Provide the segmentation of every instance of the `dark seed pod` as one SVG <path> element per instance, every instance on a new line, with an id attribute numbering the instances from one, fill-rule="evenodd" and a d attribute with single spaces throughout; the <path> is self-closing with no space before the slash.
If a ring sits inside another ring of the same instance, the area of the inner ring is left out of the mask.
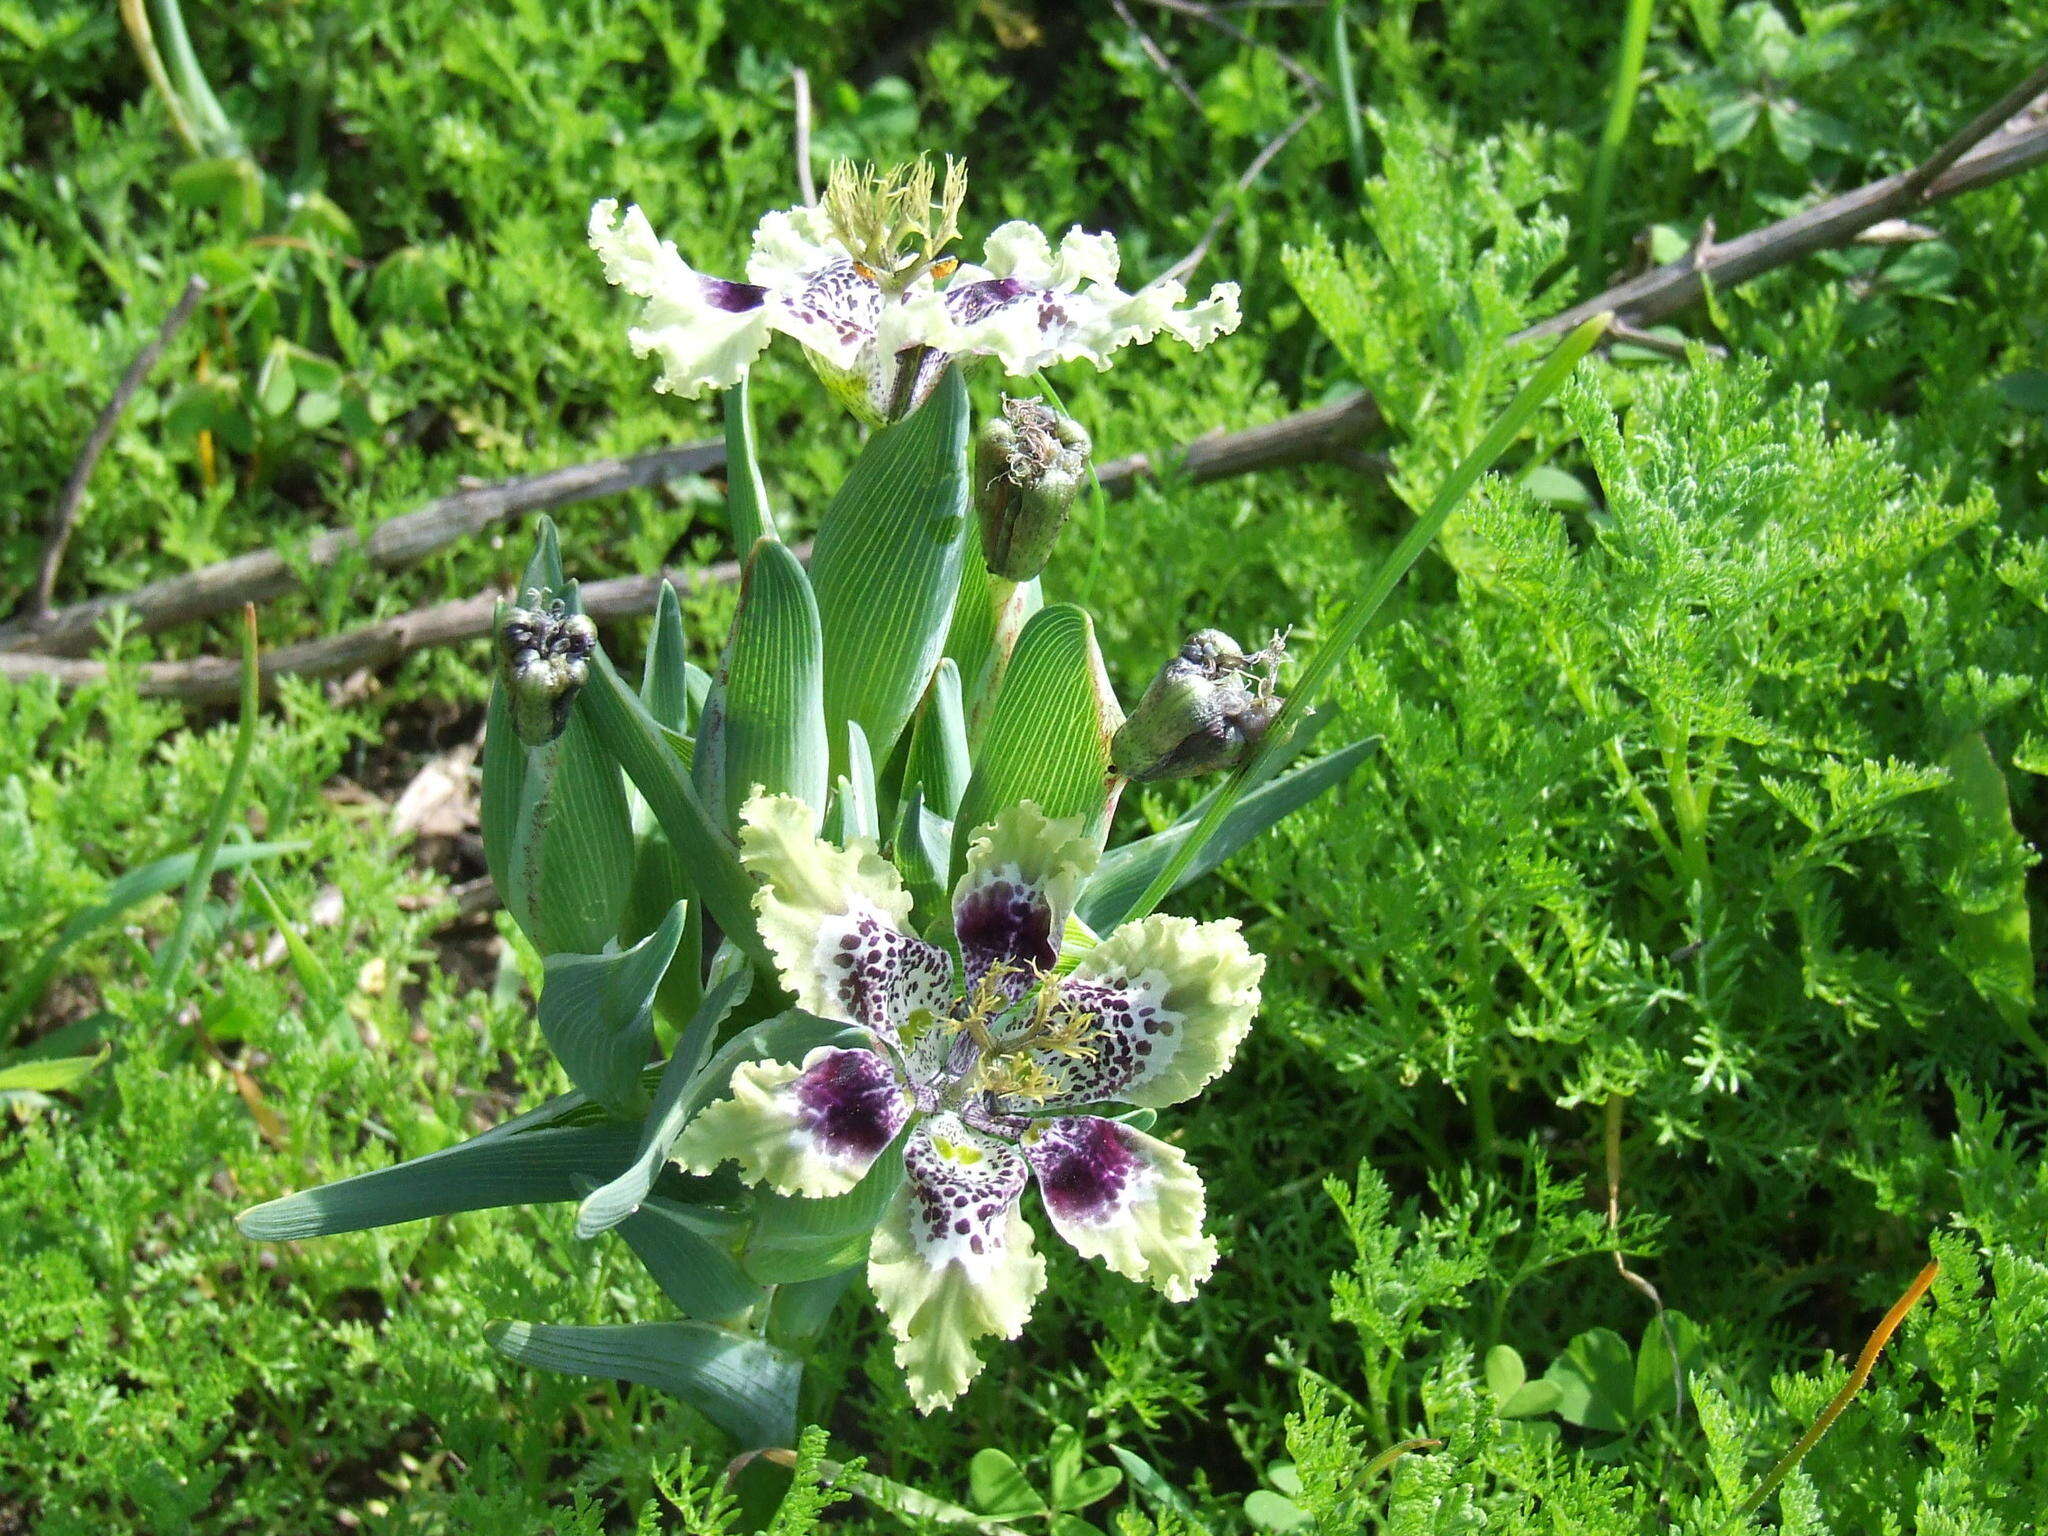
<path id="1" fill-rule="evenodd" d="M 514 727 L 522 742 L 531 747 L 543 746 L 561 733 L 576 695 L 588 678 L 588 661 L 596 646 L 596 628 L 585 615 L 565 612 L 560 603 L 544 604 L 535 593 L 536 606 L 507 609 L 497 634 Z"/>

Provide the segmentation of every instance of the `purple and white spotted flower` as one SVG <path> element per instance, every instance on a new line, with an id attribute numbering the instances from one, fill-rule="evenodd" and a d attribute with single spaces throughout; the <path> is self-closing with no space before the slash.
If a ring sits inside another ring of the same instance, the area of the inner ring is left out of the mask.
<path id="1" fill-rule="evenodd" d="M 1034 1178 L 1050 1222 L 1080 1253 L 1187 1301 L 1215 1264 L 1216 1244 L 1203 1232 L 1204 1186 L 1179 1149 L 1118 1120 L 1076 1111 L 1110 1103 L 1159 1108 L 1189 1099 L 1228 1068 L 1258 1006 L 1263 960 L 1248 949 L 1235 921 L 1200 923 L 1160 914 L 1121 926 L 1098 943 L 1068 919 L 1096 853 L 1079 820 L 1051 820 L 1027 801 L 976 835 L 951 901 L 960 962 L 911 929 L 911 900 L 894 868 L 858 839 L 845 850 L 817 838 L 813 812 L 791 797 L 756 795 L 742 811 L 742 860 L 761 884 L 755 899 L 763 939 L 802 1010 L 865 1030 L 867 1047 L 818 1047 L 799 1064 L 760 1061 L 736 1069 L 728 1097 L 707 1106 L 686 1129 L 673 1155 L 700 1174 L 728 1161 L 782 1193 L 821 1198 L 848 1192 L 890 1148 L 899 1147 L 907 1176 L 873 1236 L 867 1277 L 920 1410 L 949 1404 L 981 1369 L 975 1339 L 1018 1336 L 1045 1276 L 1020 1204 Z M 1062 942 L 1082 950 L 1071 966 L 1061 964 Z"/>
<path id="2" fill-rule="evenodd" d="M 897 419 L 923 401 L 953 357 L 989 355 L 1014 377 L 1084 356 L 1105 370 L 1116 349 L 1167 332 L 1199 348 L 1239 325 L 1238 286 L 1224 282 L 1191 306 L 1180 282 L 1164 278 L 1131 293 L 1116 286 L 1120 265 L 1114 236 L 1070 229 L 1055 248 L 1041 229 L 1018 220 L 989 235 L 980 265 L 961 263 L 943 249 L 955 235 L 965 172 L 950 162 L 944 198 L 932 203 L 930 171 L 921 163 L 881 176 L 836 166 L 823 203 L 767 213 L 756 228 L 745 283 L 700 274 L 655 233 L 642 211 L 605 198 L 591 210 L 588 234 L 610 281 L 646 301 L 628 339 L 638 355 L 656 354 L 663 367 L 655 388 L 689 398 L 737 384 L 777 330 L 796 339 L 833 393 L 871 424 Z"/>

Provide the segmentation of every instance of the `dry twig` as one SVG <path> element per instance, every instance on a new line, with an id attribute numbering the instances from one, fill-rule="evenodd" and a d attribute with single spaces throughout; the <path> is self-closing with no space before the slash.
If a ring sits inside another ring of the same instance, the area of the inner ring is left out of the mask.
<path id="1" fill-rule="evenodd" d="M 1161 275 L 1162 279 L 1184 280 L 1196 269 L 1208 253 L 1215 239 L 1239 205 L 1239 200 L 1280 152 L 1323 108 L 1319 101 L 1309 107 L 1264 146 L 1239 177 L 1232 192 L 1221 204 L 1191 250 Z"/>
<path id="2" fill-rule="evenodd" d="M 2048 158 L 2048 120 L 2020 123 L 1995 115 L 2017 100 L 2024 104 L 2044 74 L 2038 70 L 1912 169 L 1838 196 L 1726 243 L 1705 235 L 1695 250 L 1508 338 L 1511 344 L 1560 334 L 1604 308 L 1633 332 L 1700 299 L 1709 282 L 1723 288 L 1786 265 L 1816 250 L 1847 244 L 1883 221 L 2023 172 Z M 118 602 L 134 607 L 145 630 L 218 611 L 246 598 L 289 590 L 298 580 L 275 556 L 259 554 L 60 613 L 40 638 L 21 625 L 0 626 L 0 681 L 51 674 L 67 685 L 96 681 L 106 674 L 100 663 L 17 653 L 89 641 L 99 619 Z M 1184 453 L 1183 470 L 1194 483 L 1308 458 L 1339 458 L 1381 420 L 1375 401 L 1367 394 L 1257 427 L 1197 440 Z M 445 603 L 324 640 L 281 649 L 265 658 L 266 677 L 288 672 L 324 675 L 389 661 L 426 645 L 471 638 L 488 630 L 491 598 Z M 138 672 L 142 691 L 200 700 L 232 696 L 233 664 L 206 658 L 147 664 Z M 646 613 L 659 580 L 686 590 L 698 582 L 734 579 L 730 563 L 693 576 L 680 573 L 599 583 L 584 589 L 586 604 L 598 618 Z M 722 444 L 697 444 L 667 451 L 676 466 L 605 487 L 518 502 L 496 516 L 723 465 Z M 520 497 L 548 479 L 598 478 L 659 459 L 653 456 L 571 469 L 462 495 Z M 1140 454 L 1104 466 L 1099 477 L 1110 495 L 1124 494 L 1155 471 L 1150 456 Z M 308 554 L 354 547 L 356 534 L 327 533 Z M 373 561 L 380 536 L 409 519 L 401 518 L 370 535 Z M 441 502 L 410 516 L 433 521 Z M 165 603 L 164 590 L 176 588 L 180 601 Z M 223 573 L 248 561 L 239 578 Z M 683 467 L 682 456 L 702 455 Z"/>
<path id="3" fill-rule="evenodd" d="M 351 530 L 330 529 L 314 535 L 294 560 L 274 550 L 259 550 L 122 593 L 112 594 L 67 607 L 38 625 L 19 622 L 0 626 L 0 653 L 30 651 L 52 655 L 81 655 L 93 648 L 101 622 L 118 607 L 130 610 L 132 632 L 144 634 L 229 611 L 246 601 L 265 601 L 300 588 L 305 571 L 324 569 L 358 552 L 374 570 L 406 567 L 461 538 L 518 515 L 716 470 L 725 462 L 723 442 L 705 440 L 622 459 L 603 459 L 518 479 L 463 489 L 377 526 L 366 537 Z"/>
<path id="4" fill-rule="evenodd" d="M 1984 112 L 1917 167 L 1825 200 L 1800 212 L 1724 243 L 1704 238 L 1693 252 L 1613 286 L 1599 295 L 1513 335 L 1510 343 L 1558 336 L 1605 309 L 1632 326 L 1644 326 L 1699 301 L 1710 282 L 1718 289 L 1738 284 L 1819 250 L 1849 244 L 1873 225 L 2022 172 L 2048 159 L 2048 121 L 2037 121 L 2000 133 L 2006 119 L 1986 125 Z"/>
<path id="5" fill-rule="evenodd" d="M 1142 50 L 1153 64 L 1169 81 L 1183 98 L 1199 113 L 1204 111 L 1199 97 L 1150 34 L 1144 29 L 1130 9 L 1126 0 L 1111 0 L 1112 8 L 1134 36 Z"/>
<path id="6" fill-rule="evenodd" d="M 71 538 L 89 479 L 112 437 L 119 418 L 176 333 L 182 328 L 208 287 L 204 277 L 194 274 L 150 341 L 135 356 L 100 413 L 56 500 L 33 592 L 27 611 L 31 624 L 48 620 L 54 587 Z"/>
<path id="7" fill-rule="evenodd" d="M 323 677 L 385 666 L 424 648 L 474 639 L 489 633 L 498 593 L 442 602 L 333 635 L 269 651 L 261 660 L 266 687 L 283 675 Z M 1178 473 L 1195 485 L 1268 467 L 1338 457 L 1379 424 L 1378 408 L 1362 396 L 1236 433 L 1217 434 L 1194 441 L 1177 454 Z M 667 582 L 686 594 L 700 587 L 738 580 L 739 564 L 729 560 L 703 569 L 604 580 L 581 587 L 583 607 L 598 622 L 644 616 L 652 611 L 659 584 Z M 213 704 L 233 697 L 239 675 L 237 664 L 220 658 L 142 663 L 131 668 L 141 693 Z M 68 687 L 104 681 L 109 668 L 97 660 L 0 651 L 0 683 L 48 675 Z M 1128 495 L 1136 484 L 1161 472 L 1152 455 L 1136 454 L 1104 466 L 1100 478 L 1111 496 Z M 533 480 L 488 488 L 502 517 L 507 492 L 534 485 Z M 714 448 L 722 463 L 722 444 L 700 444 L 664 452 L 697 455 L 699 464 Z M 383 528 L 437 514 L 441 502 Z M 217 579 L 202 584 L 215 601 L 225 584 Z M 444 515 L 436 533 L 452 538 Z M 808 545 L 798 545 L 799 558 L 808 558 Z M 207 568 L 218 573 L 239 562 Z"/>
<path id="8" fill-rule="evenodd" d="M 1218 14 L 1218 8 L 1197 0 L 1147 0 L 1153 5 L 1194 19 L 1233 38 L 1245 47 L 1269 52 L 1294 79 L 1320 100 L 1327 95 L 1327 88 L 1317 74 L 1281 49 L 1261 43 L 1242 27 Z"/>

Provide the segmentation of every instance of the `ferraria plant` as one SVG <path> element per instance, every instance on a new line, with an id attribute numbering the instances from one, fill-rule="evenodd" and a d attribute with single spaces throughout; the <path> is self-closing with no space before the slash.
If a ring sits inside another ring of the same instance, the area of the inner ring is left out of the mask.
<path id="1" fill-rule="evenodd" d="M 983 357 L 1016 376 L 1168 334 L 1200 347 L 1238 324 L 1234 285 L 1189 308 L 1175 282 L 1122 291 L 1111 237 L 1003 225 L 975 268 L 954 260 L 965 175 L 920 164 L 884 174 L 838 168 L 820 205 L 767 215 L 744 283 L 702 277 L 634 211 L 599 202 L 589 232 L 609 278 L 644 301 L 629 344 L 660 359 L 662 389 L 726 389 L 730 525 L 745 562 L 737 610 L 714 673 L 692 665 L 674 591 L 663 587 L 638 685 L 623 677 L 586 617 L 547 523 L 513 605 L 505 607 L 482 766 L 487 861 L 508 911 L 545 960 L 537 1023 L 574 1088 L 456 1147 L 255 1207 L 240 1222 L 252 1239 L 301 1239 L 486 1208 L 569 1201 L 580 1238 L 627 1243 L 677 1312 L 671 1320 L 497 1322 L 490 1342 L 529 1365 L 655 1385 L 686 1398 L 746 1449 L 794 1443 L 804 1360 L 851 1281 L 864 1274 L 918 1408 L 950 1404 L 978 1372 L 977 1340 L 1018 1335 L 1044 1278 L 1025 1204 L 1082 1254 L 1186 1302 L 1218 1262 L 1197 1173 L 1152 1121 L 1227 1070 L 1255 1017 L 1262 964 L 1235 925 L 1156 914 L 1158 902 L 1351 771 L 1370 742 L 1304 762 L 1306 708 L 1277 693 L 1278 644 L 1250 654 L 1211 629 L 1170 658 L 1126 722 L 1083 610 L 1042 600 L 1037 576 L 1085 477 L 1090 434 L 1034 397 L 1002 402 L 973 452 L 966 368 Z M 831 391 L 877 427 L 820 518 L 809 568 L 778 537 L 749 427 L 745 374 L 774 330 L 798 338 Z M 1105 848 L 1126 782 L 1227 772 L 1180 824 Z M 1320 681 L 1395 578 L 1349 609 L 1304 671 Z M 1396 552 L 1411 562 L 1431 528 Z"/>

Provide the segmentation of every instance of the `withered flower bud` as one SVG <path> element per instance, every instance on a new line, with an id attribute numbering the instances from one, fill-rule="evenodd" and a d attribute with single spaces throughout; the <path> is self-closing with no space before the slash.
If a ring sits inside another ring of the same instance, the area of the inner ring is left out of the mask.
<path id="1" fill-rule="evenodd" d="M 596 628 L 585 615 L 567 612 L 560 600 L 550 602 L 539 590 L 527 593 L 531 606 L 509 608 L 497 631 L 513 725 L 521 741 L 531 748 L 541 746 L 557 737 L 565 726 L 576 695 L 588 678 L 588 661 L 596 645 Z"/>
<path id="2" fill-rule="evenodd" d="M 1223 631 L 1208 628 L 1189 637 L 1177 656 L 1163 666 L 1112 742 L 1112 764 L 1117 771 L 1138 782 L 1190 777 L 1236 768 L 1258 744 L 1286 701 L 1274 692 L 1279 664 L 1285 653 L 1285 636 L 1277 633 L 1265 648 L 1248 655 Z"/>
<path id="3" fill-rule="evenodd" d="M 1026 581 L 1042 573 L 1084 479 L 1092 444 L 1083 427 L 1033 398 L 1004 398 L 1001 416 L 990 420 L 977 438 L 975 452 L 975 495 L 987 566 L 994 575 L 1013 581 Z"/>

